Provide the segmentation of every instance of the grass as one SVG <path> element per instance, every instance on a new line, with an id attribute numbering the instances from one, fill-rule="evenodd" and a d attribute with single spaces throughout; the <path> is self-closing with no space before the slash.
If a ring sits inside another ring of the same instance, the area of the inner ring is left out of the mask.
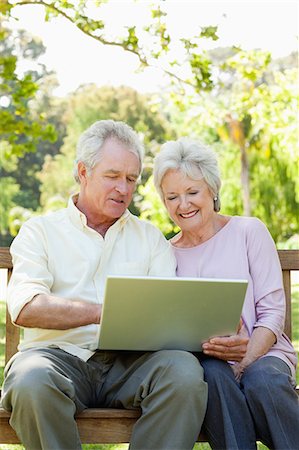
<path id="1" fill-rule="evenodd" d="M 294 286 L 293 285 L 292 300 L 292 323 L 293 337 L 292 341 L 297 352 L 299 351 L 299 284 Z M 3 380 L 4 358 L 5 334 L 5 303 L 0 300 L 0 378 L 1 386 Z M 115 445 L 107 444 L 86 444 L 82 446 L 84 450 L 128 450 L 128 444 L 119 444 Z M 24 450 L 23 445 L 8 445 L 0 445 L 0 450 Z M 211 450 L 211 447 L 206 443 L 196 443 L 193 450 Z M 258 450 L 267 450 L 267 447 L 259 443 L 258 446 Z M 297 370 L 297 384 L 299 384 L 299 370 Z"/>

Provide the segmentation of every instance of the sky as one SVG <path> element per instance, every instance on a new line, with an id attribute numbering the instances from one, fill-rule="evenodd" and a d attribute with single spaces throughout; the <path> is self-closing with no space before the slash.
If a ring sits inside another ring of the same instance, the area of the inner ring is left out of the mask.
<path id="1" fill-rule="evenodd" d="M 56 72 L 59 84 L 54 94 L 63 96 L 85 83 L 95 83 L 99 86 L 104 85 L 129 85 L 142 92 L 149 92 L 159 89 L 165 82 L 162 72 L 156 69 L 147 69 L 142 73 L 137 73 L 138 61 L 136 57 L 118 48 L 107 47 L 87 36 L 63 18 L 58 18 L 46 24 L 43 19 L 44 14 L 41 5 L 27 5 L 14 9 L 14 14 L 18 19 L 16 26 L 27 30 L 36 36 L 40 36 L 47 49 L 41 60 L 49 68 Z M 271 51 L 273 57 L 285 56 L 298 48 L 298 1 L 265 0 L 211 1 L 168 0 L 161 2 L 168 10 L 168 24 L 173 33 L 189 33 L 196 32 L 199 26 L 218 25 L 218 34 L 220 39 L 213 46 L 222 46 L 239 45 L 244 49 L 260 48 Z M 146 18 L 144 4 L 150 5 L 150 1 L 145 1 L 140 4 L 124 0 L 112 0 L 104 9 L 111 31 L 117 31 L 122 24 L 142 23 Z"/>

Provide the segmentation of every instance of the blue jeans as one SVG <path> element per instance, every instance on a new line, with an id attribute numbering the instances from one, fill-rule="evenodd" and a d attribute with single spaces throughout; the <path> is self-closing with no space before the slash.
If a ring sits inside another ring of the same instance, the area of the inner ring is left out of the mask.
<path id="1" fill-rule="evenodd" d="M 256 440 L 260 440 L 271 449 L 284 450 L 299 450 L 299 398 L 294 388 L 294 381 L 291 376 L 289 368 L 285 362 L 276 357 L 264 357 L 251 364 L 244 372 L 240 383 L 236 382 L 233 372 L 229 364 L 218 359 L 200 356 L 200 360 L 205 372 L 205 379 L 208 384 L 208 405 L 203 428 L 208 437 L 211 447 L 218 450 L 223 449 L 233 450 L 238 449 L 247 450 L 256 449 Z"/>

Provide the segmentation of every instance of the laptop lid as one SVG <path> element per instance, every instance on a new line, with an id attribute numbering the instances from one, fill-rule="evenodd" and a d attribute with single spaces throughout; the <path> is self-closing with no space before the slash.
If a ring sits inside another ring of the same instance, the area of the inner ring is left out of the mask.
<path id="1" fill-rule="evenodd" d="M 239 322 L 247 286 L 247 280 L 232 280 L 188 278 L 128 277 L 108 276 L 106 282 L 99 337 L 99 349 L 112 350 L 140 350 L 149 351 L 163 349 L 178 349 L 190 351 L 200 351 L 202 342 L 213 336 L 235 334 Z"/>

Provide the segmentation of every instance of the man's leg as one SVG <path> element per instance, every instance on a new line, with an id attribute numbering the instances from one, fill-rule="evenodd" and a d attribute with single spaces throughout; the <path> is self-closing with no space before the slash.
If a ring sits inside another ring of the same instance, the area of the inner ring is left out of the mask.
<path id="1" fill-rule="evenodd" d="M 256 449 L 256 439 L 254 427 L 252 419 L 245 397 L 236 381 L 232 370 L 228 363 L 214 358 L 210 358 L 202 356 L 200 360 L 204 370 L 205 379 L 208 384 L 208 403 L 206 415 L 203 426 L 203 430 L 206 434 L 210 444 L 213 449 L 221 450 L 225 449 L 230 450 L 247 450 Z"/>
<path id="2" fill-rule="evenodd" d="M 74 417 L 75 411 L 84 409 L 90 395 L 89 383 L 85 383 L 84 362 L 58 349 L 30 349 L 17 354 L 10 367 L 7 368 L 2 394 L 2 404 L 5 409 L 11 412 L 10 424 L 27 450 L 50 449 L 60 450 L 65 449 L 82 449 Z"/>
<path id="3" fill-rule="evenodd" d="M 245 394 L 256 428 L 259 439 L 270 448 L 288 450 L 294 450 L 299 448 L 299 400 L 294 388 L 294 381 L 291 376 L 289 368 L 285 362 L 276 357 L 269 357 L 261 358 L 249 366 L 246 370 L 241 380 L 241 386 Z"/>
<path id="4" fill-rule="evenodd" d="M 203 379 L 203 371 L 197 359 L 190 353 L 182 351 L 166 350 L 162 351 L 142 353 L 136 352 L 124 352 L 118 356 L 105 381 L 101 395 L 106 406 L 111 407 L 137 408 L 141 406 L 142 414 L 134 426 L 130 445 L 130 449 L 153 449 L 157 450 L 168 449 L 192 449 L 200 431 L 206 408 L 207 394 L 207 386 Z"/>

